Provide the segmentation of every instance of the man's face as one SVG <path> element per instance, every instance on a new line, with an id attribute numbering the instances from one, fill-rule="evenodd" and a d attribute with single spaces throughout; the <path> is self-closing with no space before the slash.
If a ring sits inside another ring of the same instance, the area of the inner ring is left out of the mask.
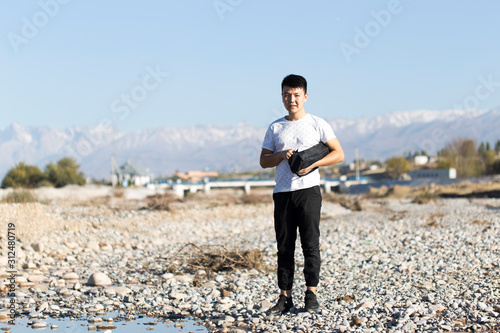
<path id="1" fill-rule="evenodd" d="M 303 88 L 292 88 L 284 85 L 282 92 L 282 97 L 283 103 L 288 112 L 294 114 L 299 113 L 304 111 L 304 104 L 307 100 L 308 94 L 304 92 Z"/>

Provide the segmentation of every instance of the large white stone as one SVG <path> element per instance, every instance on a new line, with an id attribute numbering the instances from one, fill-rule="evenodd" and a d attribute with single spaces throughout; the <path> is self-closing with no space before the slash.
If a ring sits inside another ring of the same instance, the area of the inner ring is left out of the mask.
<path id="1" fill-rule="evenodd" d="M 112 283 L 110 279 L 106 274 L 98 272 L 91 275 L 88 280 L 87 284 L 92 286 L 96 286 L 111 285 Z"/>

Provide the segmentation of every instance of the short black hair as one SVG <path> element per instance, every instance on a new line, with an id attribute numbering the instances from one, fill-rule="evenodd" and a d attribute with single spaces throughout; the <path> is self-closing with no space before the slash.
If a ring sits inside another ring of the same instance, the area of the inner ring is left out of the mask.
<path id="1" fill-rule="evenodd" d="M 281 84 L 281 91 L 283 91 L 283 87 L 286 86 L 293 88 L 301 88 L 304 90 L 304 94 L 308 93 L 307 92 L 307 82 L 305 78 L 299 75 L 291 74 L 284 78 Z"/>

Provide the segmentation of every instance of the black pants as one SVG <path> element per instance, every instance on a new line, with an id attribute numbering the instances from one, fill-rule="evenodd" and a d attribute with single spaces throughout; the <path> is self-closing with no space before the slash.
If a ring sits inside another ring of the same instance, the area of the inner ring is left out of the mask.
<path id="1" fill-rule="evenodd" d="M 316 287 L 319 282 L 319 275 L 321 262 L 319 246 L 320 229 L 319 229 L 322 199 L 319 186 L 291 192 L 281 192 L 273 194 L 275 206 L 274 211 L 275 230 L 278 250 L 278 285 L 281 290 L 292 290 L 295 266 L 294 261 L 295 244 L 297 236 L 297 228 L 299 229 L 301 244 L 304 256 L 304 275 L 307 287 Z"/>

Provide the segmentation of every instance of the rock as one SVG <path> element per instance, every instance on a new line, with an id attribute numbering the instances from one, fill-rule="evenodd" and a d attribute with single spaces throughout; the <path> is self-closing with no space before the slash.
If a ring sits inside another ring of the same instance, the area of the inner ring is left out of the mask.
<path id="1" fill-rule="evenodd" d="M 372 302 L 368 301 L 366 302 L 364 302 L 359 305 L 359 308 L 371 308 L 375 305 Z"/>
<path id="2" fill-rule="evenodd" d="M 362 321 L 361 319 L 357 317 L 353 317 L 352 320 L 353 324 L 355 325 L 359 325 L 363 322 Z"/>
<path id="3" fill-rule="evenodd" d="M 193 277 L 189 275 L 175 275 L 174 277 L 176 281 L 183 282 L 191 282 L 193 279 Z"/>
<path id="4" fill-rule="evenodd" d="M 17 284 L 27 282 L 29 281 L 24 277 L 20 276 L 16 276 L 15 279 L 15 283 L 19 283 Z"/>
<path id="5" fill-rule="evenodd" d="M 89 323 L 92 324 L 102 323 L 103 321 L 103 319 L 99 317 L 90 317 L 88 320 Z"/>
<path id="6" fill-rule="evenodd" d="M 45 276 L 41 275 L 30 275 L 27 280 L 30 282 L 40 282 L 45 281 L 48 279 Z"/>
<path id="7" fill-rule="evenodd" d="M 32 324 L 32 328 L 35 329 L 39 329 L 46 328 L 48 325 L 48 323 L 41 321 L 40 322 L 36 322 Z"/>
<path id="8" fill-rule="evenodd" d="M 99 273 L 95 273 L 90 276 L 87 282 L 87 285 L 94 286 L 98 286 L 111 285 L 112 283 L 108 276 L 106 274 L 98 272 Z"/>
<path id="9" fill-rule="evenodd" d="M 169 298 L 172 299 L 178 300 L 185 299 L 188 297 L 187 294 L 185 294 L 177 292 L 172 292 L 169 294 Z"/>
<path id="10" fill-rule="evenodd" d="M 35 242 L 37 243 L 32 243 L 31 246 L 32 247 L 34 251 L 38 252 L 42 252 L 44 251 L 44 247 L 43 243 Z"/>
<path id="11" fill-rule="evenodd" d="M 64 244 L 67 248 L 72 249 L 74 249 L 78 247 L 78 244 L 74 242 L 71 242 L 65 241 Z"/>
<path id="12" fill-rule="evenodd" d="M 414 332 L 418 329 L 417 328 L 416 324 L 411 321 L 405 323 L 403 327 L 402 328 L 403 332 Z"/>
<path id="13" fill-rule="evenodd" d="M 274 305 L 275 304 L 272 304 L 269 300 L 268 302 L 267 300 L 262 302 L 260 308 L 261 306 L 261 310 L 265 311 L 266 310 L 270 308 L 270 307 Z"/>
<path id="14" fill-rule="evenodd" d="M 37 311 L 42 312 L 46 311 L 46 310 L 50 309 L 50 306 L 48 302 L 44 302 L 40 304 L 37 310 Z"/>
<path id="15" fill-rule="evenodd" d="M 488 312 L 490 312 L 494 310 L 494 309 L 483 302 L 477 302 L 477 307 L 483 311 Z"/>
<path id="16" fill-rule="evenodd" d="M 112 297 L 116 295 L 116 291 L 112 288 L 106 288 L 104 291 L 105 295 L 108 297 Z"/>
<path id="17" fill-rule="evenodd" d="M 111 330 L 116 329 L 116 326 L 115 326 L 111 324 L 98 324 L 97 326 L 97 330 Z"/>
<path id="18" fill-rule="evenodd" d="M 10 310 L 0 310 L 0 320 L 4 321 L 10 319 Z"/>
<path id="19" fill-rule="evenodd" d="M 23 269 L 36 269 L 37 267 L 31 260 L 26 263 L 22 265 Z"/>
<path id="20" fill-rule="evenodd" d="M 86 247 L 88 249 L 97 253 L 101 252 L 100 251 L 100 247 L 98 242 L 89 242 Z"/>
<path id="21" fill-rule="evenodd" d="M 446 307 L 440 304 L 435 304 L 437 305 L 430 305 L 429 308 L 431 310 L 438 311 L 436 312 L 441 312 L 445 310 L 446 308 Z"/>
<path id="22" fill-rule="evenodd" d="M 131 293 L 133 291 L 127 287 L 123 286 L 117 286 L 115 287 L 111 287 L 116 293 L 118 296 L 122 297 Z"/>
<path id="23" fill-rule="evenodd" d="M 67 272 L 69 273 L 65 273 L 62 278 L 65 280 L 75 280 L 79 279 L 79 278 L 78 274 L 77 274 L 73 272 Z"/>
<path id="24" fill-rule="evenodd" d="M 47 284 L 41 283 L 43 284 L 37 284 L 33 287 L 35 288 L 37 292 L 47 292 L 49 288 L 49 285 Z"/>

